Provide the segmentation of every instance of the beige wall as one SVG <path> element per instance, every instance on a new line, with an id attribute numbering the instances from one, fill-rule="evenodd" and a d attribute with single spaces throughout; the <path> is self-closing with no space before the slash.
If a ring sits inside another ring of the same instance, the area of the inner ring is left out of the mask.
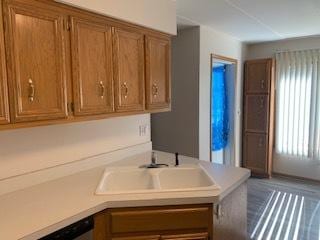
<path id="1" fill-rule="evenodd" d="M 284 40 L 271 42 L 255 44 L 248 45 L 248 49 L 246 59 L 266 58 L 270 58 L 274 57 L 276 52 L 279 51 L 288 51 L 299 50 L 312 49 L 316 49 L 320 48 L 320 36 L 316 37 L 311 37 L 295 39 L 288 40 Z"/>
<path id="2" fill-rule="evenodd" d="M 150 114 L 115 118 L 103 120 L 49 126 L 5 131 L 0 131 L 0 179 L 6 178 L 18 175 L 71 162 L 92 156 L 150 141 Z M 148 130 L 145 136 L 139 136 L 139 125 L 148 125 Z"/>
<path id="3" fill-rule="evenodd" d="M 99 13 L 103 14 L 120 19 L 158 30 L 175 35 L 176 33 L 176 16 L 175 1 L 169 0 L 56 0 L 58 1 L 77 6 Z"/>
<path id="4" fill-rule="evenodd" d="M 210 92 L 211 70 L 210 55 L 213 54 L 221 55 L 226 57 L 233 58 L 238 60 L 237 79 L 235 85 L 236 90 L 235 95 L 236 102 L 235 107 L 236 109 L 234 131 L 236 137 L 235 142 L 235 164 L 239 167 L 241 159 L 241 120 L 242 98 L 242 79 L 243 61 L 242 61 L 246 51 L 246 47 L 244 44 L 230 36 L 223 33 L 217 32 L 208 27 L 200 26 L 200 58 L 199 81 L 199 156 L 200 159 L 210 161 Z"/>

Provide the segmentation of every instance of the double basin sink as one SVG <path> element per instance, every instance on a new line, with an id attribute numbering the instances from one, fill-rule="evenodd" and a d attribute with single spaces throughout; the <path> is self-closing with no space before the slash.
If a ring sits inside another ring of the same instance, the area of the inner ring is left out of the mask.
<path id="1" fill-rule="evenodd" d="M 136 167 L 129 167 L 107 168 L 106 169 L 100 182 L 96 190 L 96 195 L 119 194 L 150 193 L 165 192 L 194 191 L 209 190 L 219 190 L 220 188 L 208 174 L 204 168 L 200 165 L 193 165 L 191 166 L 185 166 L 161 168 L 143 169 Z"/>

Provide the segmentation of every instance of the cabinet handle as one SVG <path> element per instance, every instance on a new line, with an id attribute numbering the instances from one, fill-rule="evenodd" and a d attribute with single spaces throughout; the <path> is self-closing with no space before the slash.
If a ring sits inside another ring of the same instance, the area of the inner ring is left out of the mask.
<path id="1" fill-rule="evenodd" d="M 260 148 L 263 147 L 263 139 L 264 138 L 260 137 L 259 142 L 259 146 Z"/>
<path id="2" fill-rule="evenodd" d="M 263 109 L 264 107 L 264 98 L 262 96 L 260 99 L 260 108 Z"/>
<path id="3" fill-rule="evenodd" d="M 265 87 L 265 80 L 263 78 L 261 81 L 261 89 L 264 89 Z"/>
<path id="4" fill-rule="evenodd" d="M 29 86 L 28 93 L 28 98 L 30 102 L 33 102 L 34 101 L 35 91 L 35 87 L 33 83 L 33 81 L 34 80 L 30 79 L 28 81 Z"/>
<path id="5" fill-rule="evenodd" d="M 103 99 L 105 94 L 105 87 L 102 81 L 100 81 L 99 84 L 101 91 L 100 95 L 101 99 Z"/>
<path id="6" fill-rule="evenodd" d="M 122 85 L 123 91 L 124 89 L 123 93 L 125 100 L 128 96 L 128 94 L 129 90 L 126 82 L 125 81 Z"/>
<path id="7" fill-rule="evenodd" d="M 155 84 L 153 84 L 152 87 L 152 91 L 153 97 L 157 97 L 158 93 L 158 86 Z"/>

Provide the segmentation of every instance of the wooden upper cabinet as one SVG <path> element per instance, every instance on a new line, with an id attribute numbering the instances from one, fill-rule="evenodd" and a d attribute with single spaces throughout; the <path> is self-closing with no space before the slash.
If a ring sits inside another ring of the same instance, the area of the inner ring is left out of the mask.
<path id="1" fill-rule="evenodd" d="M 3 30 L 2 11 L 2 7 L 0 4 L 0 124 L 5 124 L 9 123 L 10 120 L 9 115 L 9 107 L 7 90 L 7 76 L 5 58 L 4 37 Z"/>
<path id="2" fill-rule="evenodd" d="M 164 39 L 147 36 L 146 39 L 146 99 L 146 103 L 147 109 L 154 110 L 152 109 L 170 108 L 170 44 L 170 39 Z"/>
<path id="3" fill-rule="evenodd" d="M 74 114 L 77 115 L 100 114 L 109 113 L 114 111 L 113 81 L 112 48 L 112 28 L 105 23 L 102 23 L 93 19 L 80 19 L 72 17 L 71 22 L 72 35 L 71 39 L 73 71 L 74 101 Z"/>
<path id="4" fill-rule="evenodd" d="M 144 111 L 144 79 L 144 35 L 141 33 L 123 29 L 115 28 L 113 39 L 114 61 L 115 101 L 115 107 L 117 112 L 132 111 Z"/>
<path id="5" fill-rule="evenodd" d="M 270 84 L 271 72 L 272 60 L 270 59 L 261 59 L 257 60 L 251 60 L 246 62 L 245 69 L 245 89 L 246 93 L 268 93 L 270 90 Z"/>
<path id="6" fill-rule="evenodd" d="M 67 118 L 66 85 L 65 46 L 64 41 L 64 16 L 56 11 L 52 10 L 48 7 L 44 9 L 37 6 L 37 1 L 31 4 L 12 1 L 6 1 L 5 7 L 6 23 L 6 38 L 8 62 L 8 81 L 10 85 L 11 94 L 12 118 L 16 122 Z"/>

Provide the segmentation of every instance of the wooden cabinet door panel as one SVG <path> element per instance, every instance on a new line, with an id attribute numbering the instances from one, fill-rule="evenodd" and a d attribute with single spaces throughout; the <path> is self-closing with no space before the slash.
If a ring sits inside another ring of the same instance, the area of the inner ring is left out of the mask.
<path id="1" fill-rule="evenodd" d="M 250 169 L 257 173 L 265 174 L 268 173 L 268 136 L 265 134 L 250 133 L 246 133 L 245 135 L 244 142 L 244 151 L 243 155 L 244 159 L 244 163 L 245 167 Z"/>
<path id="2" fill-rule="evenodd" d="M 245 81 L 245 89 L 246 93 L 268 93 L 270 89 L 270 85 L 271 69 L 272 61 L 269 59 L 263 59 L 261 60 L 257 60 L 247 61 L 245 67 L 245 76 L 246 74 Z"/>
<path id="3" fill-rule="evenodd" d="M 162 39 L 151 37 L 146 37 L 146 89 L 147 105 L 147 109 L 151 109 L 168 108 L 170 107 L 170 41 L 166 39 Z"/>
<path id="4" fill-rule="evenodd" d="M 169 235 L 161 236 L 161 239 L 164 240 L 208 240 L 209 238 L 208 239 L 209 234 L 207 233 L 196 233 L 194 234 L 187 234 Z"/>
<path id="5" fill-rule="evenodd" d="M 114 51 L 114 70 L 115 92 L 115 103 L 116 111 L 120 112 L 127 111 L 144 111 L 144 35 L 139 33 L 116 28 L 113 35 Z"/>
<path id="6" fill-rule="evenodd" d="M 65 49 L 63 30 L 63 26 L 64 16 L 57 12 L 49 9 L 38 9 L 34 4 L 30 6 L 19 3 L 14 4 L 9 2 L 6 9 L 7 17 L 7 52 L 10 57 L 9 62 L 9 77 L 11 85 L 11 95 L 13 99 L 13 111 L 12 115 L 15 122 L 63 118 L 67 117 L 66 86 Z"/>
<path id="7" fill-rule="evenodd" d="M 155 235 L 153 236 L 136 236 L 120 237 L 115 237 L 111 239 L 113 240 L 158 240 L 160 239 L 160 235 Z"/>
<path id="8" fill-rule="evenodd" d="M 114 108 L 112 69 L 112 32 L 110 27 L 102 23 L 97 23 L 90 20 L 72 18 L 72 46 L 73 68 L 73 72 L 75 115 L 101 114 L 113 112 Z"/>
<path id="9" fill-rule="evenodd" d="M 245 131 L 250 131 L 267 133 L 268 131 L 269 117 L 269 99 L 268 95 L 246 95 L 245 100 Z"/>
<path id="10" fill-rule="evenodd" d="M 7 82 L 7 77 L 6 66 L 5 57 L 4 38 L 3 31 L 2 10 L 2 6 L 0 6 L 0 124 L 5 124 L 9 123 L 10 119 L 9 114 L 9 110 Z"/>

